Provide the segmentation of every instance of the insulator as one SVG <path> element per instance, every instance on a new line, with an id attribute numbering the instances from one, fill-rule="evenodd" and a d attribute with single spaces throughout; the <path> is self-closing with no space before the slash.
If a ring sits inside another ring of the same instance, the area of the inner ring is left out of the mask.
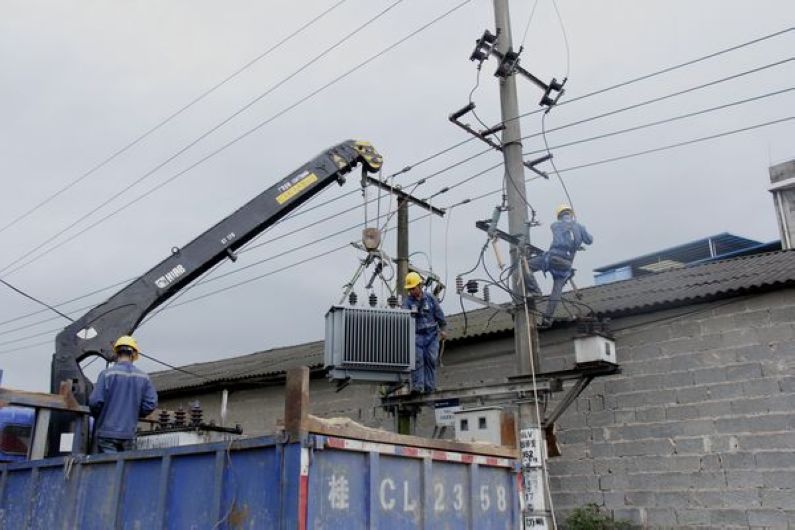
<path id="1" fill-rule="evenodd" d="M 185 426 L 186 411 L 180 406 L 174 413 L 174 427 L 180 427 Z"/>
<path id="2" fill-rule="evenodd" d="M 354 306 L 357 304 L 358 298 L 357 294 L 355 292 L 351 291 L 348 298 L 350 306 Z"/>
<path id="3" fill-rule="evenodd" d="M 203 415 L 203 411 L 198 401 L 191 406 L 190 415 L 191 419 L 191 423 L 193 426 L 197 426 L 202 423 Z"/>
<path id="4" fill-rule="evenodd" d="M 398 298 L 394 295 L 390 295 L 387 300 L 387 303 L 390 308 L 394 308 L 397 307 L 398 302 Z"/>
<path id="5" fill-rule="evenodd" d="M 456 292 L 457 294 L 461 294 L 463 291 L 464 287 L 464 283 L 463 279 L 460 275 L 455 278 Z"/>
<path id="6" fill-rule="evenodd" d="M 167 428 L 170 421 L 170 415 L 169 411 L 165 410 L 160 410 L 158 420 L 158 424 L 161 429 Z"/>
<path id="7" fill-rule="evenodd" d="M 486 302 L 490 302 L 490 295 L 489 286 L 487 285 L 483 287 L 483 300 Z"/>
<path id="8" fill-rule="evenodd" d="M 475 280 L 469 280 L 466 284 L 466 289 L 469 294 L 476 294 L 478 291 L 478 282 Z"/>
<path id="9" fill-rule="evenodd" d="M 370 293 L 369 298 L 369 305 L 372 307 L 376 307 L 376 306 L 378 302 L 378 298 L 376 294 L 374 293 Z"/>

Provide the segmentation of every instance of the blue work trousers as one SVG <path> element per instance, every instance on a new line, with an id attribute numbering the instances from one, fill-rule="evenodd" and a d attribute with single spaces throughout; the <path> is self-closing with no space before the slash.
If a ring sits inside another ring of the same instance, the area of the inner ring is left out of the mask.
<path id="1" fill-rule="evenodd" d="M 436 390 L 436 369 L 438 364 L 439 350 L 439 333 L 435 330 L 429 333 L 417 333 L 415 342 L 416 348 L 416 354 L 415 369 L 412 373 L 412 389 L 421 393 L 430 393 Z"/>
<path id="2" fill-rule="evenodd" d="M 100 453 L 109 454 L 113 454 L 131 450 L 133 446 L 133 439 L 123 439 L 99 437 L 97 439 L 97 448 Z"/>

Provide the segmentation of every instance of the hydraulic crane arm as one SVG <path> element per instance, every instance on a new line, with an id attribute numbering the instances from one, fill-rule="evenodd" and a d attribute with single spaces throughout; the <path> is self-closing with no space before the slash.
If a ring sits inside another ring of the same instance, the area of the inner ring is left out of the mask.
<path id="1" fill-rule="evenodd" d="M 331 148 L 312 159 L 183 247 L 172 249 L 172 254 L 157 265 L 61 331 L 57 336 L 51 369 L 51 392 L 57 392 L 62 381 L 72 381 L 72 390 L 79 403 L 86 404 L 92 385 L 79 366 L 79 362 L 89 356 L 97 355 L 109 361 L 114 359 L 112 344 L 119 336 L 132 334 L 145 316 L 173 296 L 215 265 L 227 258 L 235 260 L 235 251 L 335 181 L 344 183 L 344 175 L 362 162 L 364 171 L 375 172 L 380 168 L 383 159 L 368 142 L 348 140 Z"/>

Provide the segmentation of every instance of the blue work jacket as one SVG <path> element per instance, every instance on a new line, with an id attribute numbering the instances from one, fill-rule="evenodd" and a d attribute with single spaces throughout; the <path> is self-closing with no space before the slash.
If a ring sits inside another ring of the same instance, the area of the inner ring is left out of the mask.
<path id="1" fill-rule="evenodd" d="M 553 234 L 553 239 L 549 251 L 550 255 L 573 261 L 575 255 L 578 249 L 584 244 L 589 245 L 593 243 L 593 239 L 584 226 L 573 220 L 569 221 L 556 221 L 550 227 Z"/>
<path id="2" fill-rule="evenodd" d="M 89 399 L 89 405 L 92 412 L 97 419 L 95 423 L 95 432 L 98 437 L 121 439 L 134 439 L 138 420 L 154 411 L 157 406 L 158 399 L 156 391 L 147 374 L 134 366 L 130 361 L 122 361 L 101 372 Z"/>
<path id="3" fill-rule="evenodd" d="M 421 298 L 417 299 L 410 295 L 407 295 L 403 302 L 402 307 L 405 309 L 416 310 L 415 317 L 415 328 L 417 334 L 424 334 L 436 331 L 437 328 L 443 330 L 447 325 L 444 314 L 439 303 L 433 295 L 423 291 Z"/>

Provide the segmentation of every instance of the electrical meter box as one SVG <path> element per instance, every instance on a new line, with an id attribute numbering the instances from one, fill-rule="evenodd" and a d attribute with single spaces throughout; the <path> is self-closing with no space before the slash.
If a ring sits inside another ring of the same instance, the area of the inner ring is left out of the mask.
<path id="1" fill-rule="evenodd" d="M 590 335 L 576 338 L 574 341 L 576 365 L 596 363 L 609 363 L 615 365 L 617 364 L 615 342 L 611 339 L 601 335 Z"/>
<path id="2" fill-rule="evenodd" d="M 500 407 L 482 407 L 462 410 L 454 412 L 455 424 L 455 439 L 462 442 L 485 442 L 497 445 L 502 445 L 502 419 L 505 411 Z"/>

